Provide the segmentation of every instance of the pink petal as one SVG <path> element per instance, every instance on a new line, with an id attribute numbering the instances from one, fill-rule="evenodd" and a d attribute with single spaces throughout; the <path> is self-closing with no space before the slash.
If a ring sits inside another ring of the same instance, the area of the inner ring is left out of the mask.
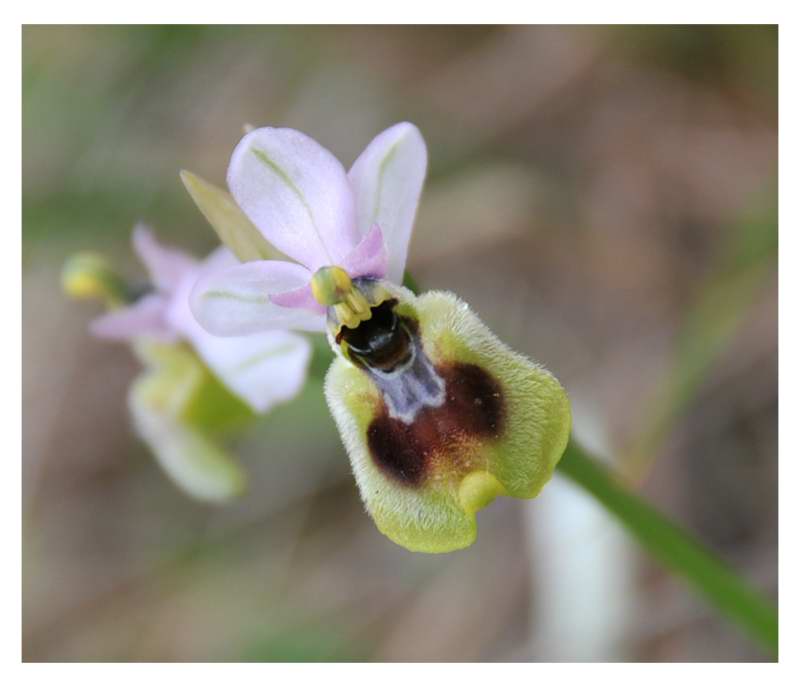
<path id="1" fill-rule="evenodd" d="M 235 148 L 228 171 L 228 185 L 237 203 L 271 244 L 313 271 L 324 265 L 339 264 L 358 242 L 359 236 L 355 223 L 355 208 L 353 194 L 344 169 L 331 153 L 301 132 L 285 128 L 261 128 L 248 133 Z"/>
<path id="2" fill-rule="evenodd" d="M 177 332 L 169 324 L 166 319 L 167 301 L 161 294 L 152 294 L 142 298 L 134 304 L 128 307 L 110 312 L 94 320 L 90 325 L 90 330 L 92 334 L 100 338 L 121 341 L 129 341 L 140 338 L 151 338 L 166 342 L 175 342 L 178 338 Z"/>
<path id="3" fill-rule="evenodd" d="M 318 303 L 314 297 L 309 283 L 303 286 L 293 290 L 274 294 L 270 296 L 270 300 L 277 305 L 287 308 L 295 308 L 304 309 L 322 315 L 326 314 L 326 308 Z"/>
<path id="4" fill-rule="evenodd" d="M 345 258 L 341 266 L 354 278 L 364 276 L 382 278 L 387 274 L 388 259 L 381 229 L 378 225 L 374 225 L 358 245 Z"/>
<path id="5" fill-rule="evenodd" d="M 132 238 L 133 248 L 147 269 L 156 287 L 162 291 L 169 292 L 176 288 L 180 280 L 185 273 L 197 267 L 197 261 L 187 254 L 176 249 L 165 247 L 159 243 L 150 229 L 140 223 L 134 229 Z"/>
<path id="6" fill-rule="evenodd" d="M 387 278 L 396 283 L 401 283 L 416 212 L 425 176 L 427 164 L 427 152 L 425 143 L 418 129 L 410 123 L 401 123 L 393 126 L 378 135 L 366 148 L 352 166 L 348 174 L 355 195 L 357 228 L 363 234 L 376 223 L 381 227 L 389 259 Z"/>

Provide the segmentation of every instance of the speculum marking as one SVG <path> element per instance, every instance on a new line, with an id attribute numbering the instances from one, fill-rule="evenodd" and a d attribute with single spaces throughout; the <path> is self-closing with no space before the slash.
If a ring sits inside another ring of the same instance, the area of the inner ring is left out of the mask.
<path id="1" fill-rule="evenodd" d="M 424 407 L 409 423 L 391 416 L 384 402 L 377 418 L 370 423 L 367 433 L 369 451 L 377 466 L 388 476 L 407 486 L 421 486 L 431 474 L 435 463 L 446 462 L 441 469 L 452 470 L 466 469 L 460 462 L 460 453 L 470 441 L 490 440 L 499 437 L 502 432 L 504 420 L 504 401 L 501 389 L 496 380 L 480 366 L 473 364 L 455 363 L 436 367 L 436 372 L 445 383 L 445 400 L 439 407 Z"/>

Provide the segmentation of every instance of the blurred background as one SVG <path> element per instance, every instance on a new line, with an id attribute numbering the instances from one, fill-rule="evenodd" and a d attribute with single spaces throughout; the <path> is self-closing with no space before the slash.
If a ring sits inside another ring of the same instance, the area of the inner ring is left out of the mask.
<path id="1" fill-rule="evenodd" d="M 291 126 L 310 134 L 349 165 L 374 134 L 403 119 L 417 123 L 429 144 L 430 166 L 408 264 L 419 284 L 458 292 L 504 341 L 542 362 L 564 382 L 574 402 L 576 435 L 615 465 L 637 492 L 689 529 L 766 594 L 777 599 L 777 28 L 741 26 L 705 27 L 54 27 L 23 28 L 23 658 L 28 661 L 558 661 L 563 660 L 768 661 L 756 645 L 648 557 L 584 495 L 558 476 L 534 502 L 500 499 L 479 515 L 479 541 L 467 551 L 435 556 L 408 553 L 380 535 L 363 508 L 317 379 L 301 395 L 231 443 L 252 478 L 247 495 L 224 509 L 194 503 L 173 487 L 132 432 L 124 395 L 139 369 L 127 347 L 91 339 L 86 328 L 99 307 L 65 299 L 58 278 L 65 255 L 86 248 L 106 252 L 130 275 L 142 274 L 129 248 L 130 229 L 139 219 L 152 223 L 162 240 L 204 254 L 216 239 L 182 187 L 177 172 L 185 167 L 220 185 L 243 124 Z"/>

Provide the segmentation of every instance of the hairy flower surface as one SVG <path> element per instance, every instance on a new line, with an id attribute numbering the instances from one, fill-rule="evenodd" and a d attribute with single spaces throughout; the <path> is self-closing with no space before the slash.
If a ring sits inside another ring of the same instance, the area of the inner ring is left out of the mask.
<path id="1" fill-rule="evenodd" d="M 90 331 L 100 338 L 129 342 L 147 369 L 130 389 L 129 404 L 136 431 L 155 453 L 165 470 L 181 488 L 197 498 L 213 501 L 225 500 L 242 490 L 245 480 L 237 463 L 211 438 L 209 430 L 226 425 L 226 421 L 270 410 L 274 405 L 294 398 L 304 385 L 311 353 L 310 343 L 303 336 L 286 331 L 269 331 L 242 337 L 222 338 L 213 336 L 197 323 L 187 301 L 197 278 L 236 265 L 238 261 L 227 248 L 220 247 L 202 262 L 181 251 L 160 245 L 149 229 L 139 225 L 133 232 L 133 248 L 148 270 L 149 282 L 136 286 L 127 285 L 99 256 L 81 254 L 68 261 L 64 271 L 64 288 L 74 296 L 103 298 L 110 311 L 91 322 Z M 203 404 L 214 408 L 214 418 L 203 413 Z"/>
<path id="2" fill-rule="evenodd" d="M 339 341 L 347 346 L 346 353 L 335 360 L 326 379 L 326 397 L 351 458 L 363 500 L 379 529 L 392 540 L 414 551 L 443 552 L 471 545 L 477 535 L 475 513 L 500 495 L 531 499 L 548 481 L 567 444 L 570 426 L 569 404 L 564 390 L 552 375 L 502 344 L 464 303 L 448 292 L 429 292 L 417 297 L 406 289 L 378 281 L 382 299 L 370 318 L 351 332 L 340 330 Z M 372 330 L 371 341 L 395 339 L 364 352 L 359 329 Z M 378 323 L 387 304 L 393 310 L 390 324 Z M 375 285 L 363 284 L 366 292 L 373 291 Z M 358 340 L 358 352 L 351 343 Z"/>
<path id="3" fill-rule="evenodd" d="M 552 374 L 502 344 L 464 303 L 450 293 L 433 292 L 418 296 L 400 285 L 427 162 L 425 143 L 415 126 L 403 122 L 376 136 L 347 173 L 333 155 L 304 134 L 288 129 L 262 128 L 248 133 L 234 150 L 228 174 L 230 193 L 247 218 L 236 218 L 237 232 L 220 218 L 237 216 L 229 207 L 230 197 L 191 176 L 186 184 L 206 216 L 224 224 L 216 230 L 247 262 L 200 278 L 191 297 L 191 307 L 199 322 L 215 335 L 230 336 L 277 329 L 324 330 L 337 357 L 326 376 L 326 398 L 346 446 L 363 501 L 381 531 L 397 543 L 415 551 L 442 552 L 469 546 L 476 538 L 476 513 L 500 494 L 527 499 L 536 495 L 551 475 L 566 446 L 570 429 L 570 409 L 566 393 Z M 253 229 L 290 260 L 264 260 L 264 248 L 253 235 Z"/>

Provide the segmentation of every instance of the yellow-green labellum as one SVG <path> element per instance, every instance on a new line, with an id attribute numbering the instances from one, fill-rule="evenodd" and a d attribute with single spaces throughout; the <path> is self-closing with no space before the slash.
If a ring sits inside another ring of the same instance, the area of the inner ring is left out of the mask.
<path id="1" fill-rule="evenodd" d="M 341 325 L 329 314 L 331 341 L 339 353 L 326 378 L 326 397 L 349 454 L 362 499 L 381 532 L 400 545 L 414 551 L 445 552 L 469 546 L 477 536 L 476 513 L 500 494 L 523 499 L 536 496 L 550 477 L 568 442 L 571 420 L 567 393 L 551 373 L 505 346 L 460 299 L 447 292 L 430 292 L 418 297 L 406 289 L 382 282 L 353 280 L 364 294 L 381 293 L 382 302 L 371 298 L 372 316 L 353 329 Z"/>

